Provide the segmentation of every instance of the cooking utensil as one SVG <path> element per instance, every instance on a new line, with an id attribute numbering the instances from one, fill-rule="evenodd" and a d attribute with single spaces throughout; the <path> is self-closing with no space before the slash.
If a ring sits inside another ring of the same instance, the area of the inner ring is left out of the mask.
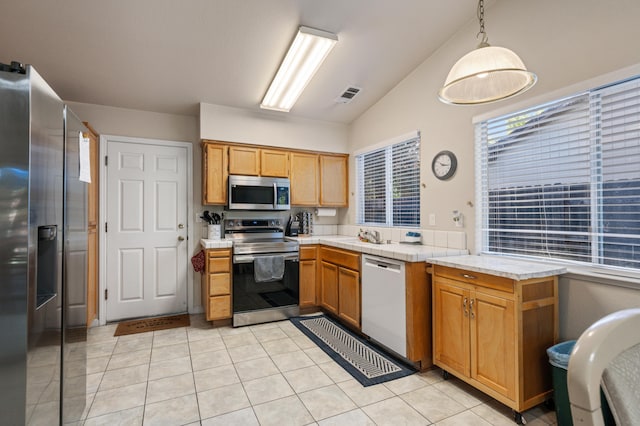
<path id="1" fill-rule="evenodd" d="M 203 215 L 204 219 L 209 223 L 207 224 L 214 224 L 214 220 L 213 219 L 209 213 L 208 209 L 207 211 L 204 211 Z"/>
<path id="2" fill-rule="evenodd" d="M 215 212 L 214 211 L 212 215 L 213 223 L 215 224 L 219 224 L 221 220 L 221 216 L 217 213 Z"/>

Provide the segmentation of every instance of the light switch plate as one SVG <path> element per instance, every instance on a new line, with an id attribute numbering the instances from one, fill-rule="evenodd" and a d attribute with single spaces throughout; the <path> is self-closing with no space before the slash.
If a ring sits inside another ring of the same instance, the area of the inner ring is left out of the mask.
<path id="1" fill-rule="evenodd" d="M 429 224 L 429 226 L 436 226 L 436 215 L 434 213 L 430 213 L 428 218 Z"/>

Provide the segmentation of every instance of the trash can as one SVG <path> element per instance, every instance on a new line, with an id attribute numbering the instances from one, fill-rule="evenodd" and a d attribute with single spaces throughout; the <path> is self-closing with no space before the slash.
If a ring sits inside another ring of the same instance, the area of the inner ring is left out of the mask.
<path id="1" fill-rule="evenodd" d="M 547 353 L 549 358 L 549 362 L 552 366 L 552 379 L 554 391 L 554 399 L 557 421 L 559 426 L 572 426 L 573 424 L 571 415 L 570 404 L 568 393 L 567 376 L 568 365 L 571 352 L 577 341 L 572 340 L 557 344 L 547 349 Z"/>
<path id="2" fill-rule="evenodd" d="M 557 344 L 547 349 L 547 353 L 549 358 L 549 362 L 552 366 L 552 379 L 554 391 L 554 399 L 557 421 L 559 426 L 573 426 L 567 382 L 567 372 L 570 355 L 577 340 L 572 340 Z M 601 397 L 602 411 L 605 425 L 611 425 L 615 426 L 615 422 L 603 393 L 601 391 Z"/>

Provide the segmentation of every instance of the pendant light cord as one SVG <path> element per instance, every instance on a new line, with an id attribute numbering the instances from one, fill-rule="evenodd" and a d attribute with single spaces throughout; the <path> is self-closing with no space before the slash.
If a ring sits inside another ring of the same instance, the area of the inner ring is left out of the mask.
<path id="1" fill-rule="evenodd" d="M 489 46 L 488 41 L 488 37 L 485 31 L 484 12 L 484 0 L 479 0 L 477 11 L 477 15 L 479 22 L 480 30 L 477 35 L 477 37 L 482 35 L 482 39 L 477 48 L 485 47 Z"/>

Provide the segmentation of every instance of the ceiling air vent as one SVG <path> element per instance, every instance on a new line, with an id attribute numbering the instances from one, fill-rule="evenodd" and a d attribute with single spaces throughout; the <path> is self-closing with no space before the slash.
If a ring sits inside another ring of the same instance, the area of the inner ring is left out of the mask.
<path id="1" fill-rule="evenodd" d="M 340 103 L 350 103 L 353 99 L 362 89 L 354 86 L 348 86 L 343 92 L 340 96 L 335 99 L 335 102 Z"/>

